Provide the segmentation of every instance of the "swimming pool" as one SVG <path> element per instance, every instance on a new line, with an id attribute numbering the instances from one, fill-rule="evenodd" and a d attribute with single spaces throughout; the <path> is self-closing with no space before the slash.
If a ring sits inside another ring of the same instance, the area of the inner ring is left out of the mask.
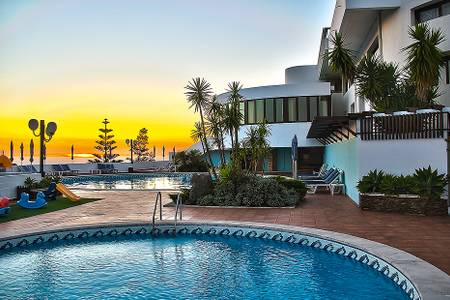
<path id="1" fill-rule="evenodd" d="M 115 174 L 93 175 L 65 177 L 61 181 L 70 188 L 75 189 L 102 190 L 169 190 L 185 188 L 190 186 L 193 173 L 181 173 L 160 172 L 156 173 L 137 173 Z"/>
<path id="2" fill-rule="evenodd" d="M 411 299 L 420 299 L 414 286 L 397 270 L 379 258 L 344 245 L 309 236 L 286 232 L 275 232 L 265 229 L 186 225 L 179 224 L 176 237 L 170 234 L 172 227 L 158 228 L 152 232 L 157 236 L 150 235 L 151 227 L 137 226 L 84 229 L 45 234 L 24 239 L 18 239 L 7 246 L 1 244 L 0 263 L 2 269 L 0 280 L 7 283 L 0 290 L 0 298 L 63 299 L 262 299 Z"/>

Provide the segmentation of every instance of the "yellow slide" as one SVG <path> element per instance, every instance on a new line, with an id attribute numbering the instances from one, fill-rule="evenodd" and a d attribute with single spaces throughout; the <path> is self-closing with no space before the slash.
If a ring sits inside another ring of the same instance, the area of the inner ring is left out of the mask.
<path id="1" fill-rule="evenodd" d="M 67 188 L 64 184 L 60 183 L 59 182 L 56 186 L 56 189 L 66 197 L 72 201 L 79 201 L 80 199 L 80 197 L 76 195 Z"/>

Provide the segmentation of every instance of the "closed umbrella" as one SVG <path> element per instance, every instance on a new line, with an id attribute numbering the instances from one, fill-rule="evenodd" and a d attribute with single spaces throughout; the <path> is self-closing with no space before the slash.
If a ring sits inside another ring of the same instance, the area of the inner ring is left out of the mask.
<path id="1" fill-rule="evenodd" d="M 14 148 L 13 141 L 11 141 L 10 144 L 10 161 L 13 162 L 14 158 Z"/>
<path id="2" fill-rule="evenodd" d="M 153 155 L 156 160 L 156 146 L 153 146 Z"/>
<path id="3" fill-rule="evenodd" d="M 172 158 L 173 161 L 175 159 L 175 155 L 176 151 L 175 153 L 176 150 L 174 145 L 173 149 Z"/>
<path id="4" fill-rule="evenodd" d="M 21 166 L 24 159 L 24 148 L 23 141 L 20 146 L 20 154 Z"/>
<path id="5" fill-rule="evenodd" d="M 30 156 L 29 160 L 31 164 L 33 163 L 34 159 L 34 143 L 32 139 L 31 138 L 30 145 Z"/>
<path id="6" fill-rule="evenodd" d="M 162 154 L 163 160 L 164 162 L 165 152 L 165 146 L 163 144 L 162 150 Z"/>
<path id="7" fill-rule="evenodd" d="M 74 145 L 72 145 L 71 148 L 71 159 L 73 163 L 74 157 Z"/>
<path id="8" fill-rule="evenodd" d="M 298 142 L 297 137 L 295 134 L 292 140 L 291 154 L 292 162 L 292 170 L 293 178 L 297 178 L 297 169 L 298 151 Z"/>

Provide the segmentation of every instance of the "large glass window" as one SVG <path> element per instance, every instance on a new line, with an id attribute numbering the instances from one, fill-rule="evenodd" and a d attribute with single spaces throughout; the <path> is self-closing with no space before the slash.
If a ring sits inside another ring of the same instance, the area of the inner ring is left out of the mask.
<path id="1" fill-rule="evenodd" d="M 276 115 L 275 122 L 283 122 L 284 120 L 283 102 L 285 100 L 282 98 L 277 98 L 279 99 L 275 99 L 275 113 Z"/>
<path id="2" fill-rule="evenodd" d="M 320 98 L 319 109 L 319 115 L 322 116 L 328 116 L 330 115 L 329 110 L 329 97 L 325 96 L 321 96 Z"/>
<path id="3" fill-rule="evenodd" d="M 289 122 L 293 122 L 297 121 L 297 114 L 296 110 L 297 106 L 297 98 L 288 98 L 288 120 Z"/>
<path id="4" fill-rule="evenodd" d="M 430 5 L 420 8 L 415 11 L 416 21 L 418 23 L 425 22 L 442 16 L 449 15 L 450 13 L 450 1 L 448 0 L 443 0 L 445 1 L 440 1 L 433 3 Z"/>
<path id="5" fill-rule="evenodd" d="M 243 124 L 245 123 L 245 102 L 241 101 L 239 104 L 239 108 L 242 118 L 240 123 Z"/>
<path id="6" fill-rule="evenodd" d="M 311 121 L 315 120 L 314 119 L 318 114 L 318 97 L 314 97 L 316 96 L 312 97 L 309 97 L 309 113 L 310 111 L 309 120 Z"/>
<path id="7" fill-rule="evenodd" d="M 266 104 L 265 112 L 266 116 L 265 117 L 267 122 L 269 123 L 273 123 L 275 120 L 274 103 L 274 99 L 266 99 Z"/>
<path id="8" fill-rule="evenodd" d="M 308 112 L 307 97 L 298 97 L 298 121 L 303 122 L 307 122 L 308 120 Z"/>
<path id="9" fill-rule="evenodd" d="M 445 62 L 445 76 L 446 84 L 450 84 L 450 56 L 448 57 L 446 57 Z"/>
<path id="10" fill-rule="evenodd" d="M 262 123 L 264 120 L 264 100 L 256 100 L 256 123 Z"/>
<path id="11" fill-rule="evenodd" d="M 255 101 L 253 100 L 251 101 L 247 101 L 247 123 L 250 124 L 254 124 L 255 122 Z"/>

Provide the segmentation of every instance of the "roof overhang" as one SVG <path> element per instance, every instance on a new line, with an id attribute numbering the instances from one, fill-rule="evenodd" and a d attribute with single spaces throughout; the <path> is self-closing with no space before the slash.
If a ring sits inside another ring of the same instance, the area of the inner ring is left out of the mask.
<path id="1" fill-rule="evenodd" d="M 329 144 L 336 142 L 342 141 L 345 139 L 349 139 L 357 134 L 351 129 L 350 124 L 351 119 L 347 116 L 333 116 L 331 117 L 316 117 L 313 121 L 306 138 L 312 138 L 316 139 L 324 145 Z"/>

